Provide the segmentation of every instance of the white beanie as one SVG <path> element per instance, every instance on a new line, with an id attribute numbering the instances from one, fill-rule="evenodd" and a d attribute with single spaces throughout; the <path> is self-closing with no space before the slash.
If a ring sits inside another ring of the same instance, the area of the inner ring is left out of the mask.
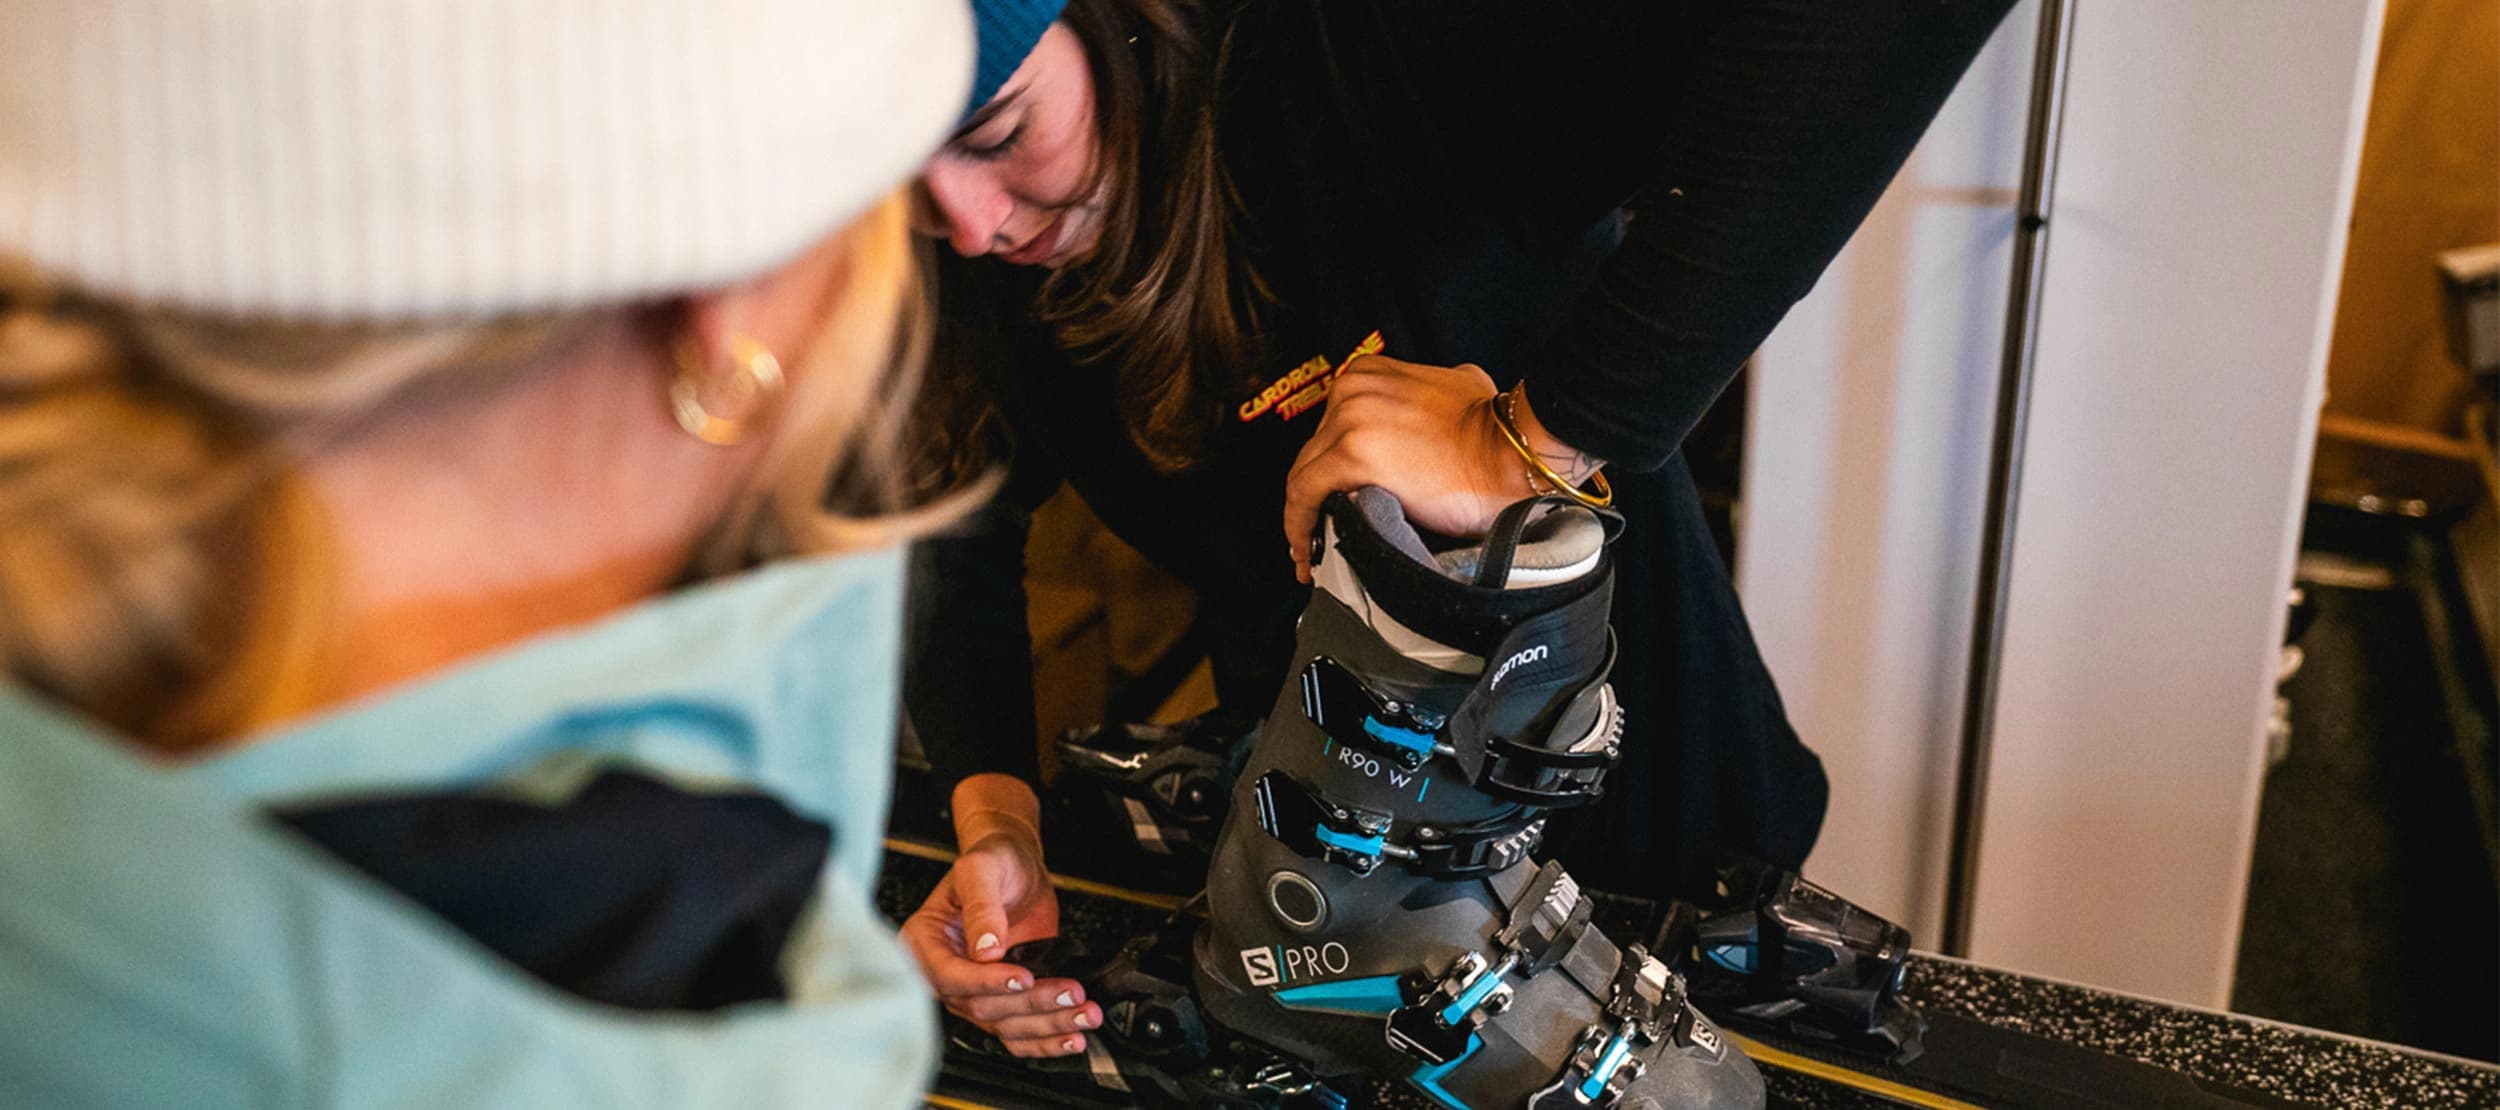
<path id="1" fill-rule="evenodd" d="M 833 231 L 902 181 L 955 124 L 973 73 L 972 25 L 962 0 L 15 0 L 0 12 L 0 249 L 101 296 L 229 314 L 348 319 L 497 314 L 630 300 L 731 282 L 769 270 Z"/>

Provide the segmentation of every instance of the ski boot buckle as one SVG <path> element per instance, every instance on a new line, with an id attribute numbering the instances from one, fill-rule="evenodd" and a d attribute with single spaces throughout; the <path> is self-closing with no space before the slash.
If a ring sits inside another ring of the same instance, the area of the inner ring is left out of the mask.
<path id="1" fill-rule="evenodd" d="M 1410 979 L 1412 1001 L 1392 1013 L 1385 1032 L 1390 1045 L 1431 1065 L 1443 1064 L 1467 1054 L 1477 1028 L 1486 1018 L 1507 1008 L 1514 992 L 1504 979 L 1518 963 L 1519 953 L 1508 953 L 1497 963 L 1490 963 L 1483 954 L 1471 951 L 1460 955 L 1445 974 L 1427 988 Z"/>
<path id="2" fill-rule="evenodd" d="M 1267 834 L 1304 856 L 1340 864 L 1360 876 L 1372 873 L 1384 857 L 1413 859 L 1414 851 L 1386 843 L 1391 821 L 1390 815 L 1339 804 L 1322 796 L 1285 771 L 1271 770 L 1260 777 L 1253 790 L 1259 823 Z"/>
<path id="3" fill-rule="evenodd" d="M 1442 880 L 1466 878 L 1502 871 L 1522 859 L 1539 844 L 1547 823 L 1542 816 L 1523 814 L 1472 825 L 1413 824 L 1402 843 L 1390 840 L 1394 822 L 1389 815 L 1333 801 L 1284 771 L 1269 771 L 1255 784 L 1255 798 L 1261 830 L 1303 856 L 1343 865 L 1360 877 L 1373 873 L 1385 859 L 1399 861 L 1415 874 Z"/>
<path id="4" fill-rule="evenodd" d="M 1636 1039 L 1637 1029 L 1632 1023 L 1624 1022 L 1610 1033 L 1603 1024 L 1589 1026 L 1581 1035 L 1569 1062 L 1555 1083 L 1535 1093 L 1528 1104 L 1530 1110 L 1564 1110 L 1568 1108 L 1613 1106 L 1646 1068 L 1632 1053 L 1649 1042 Z"/>
<path id="5" fill-rule="evenodd" d="M 1684 1001 L 1671 972 L 1637 945 L 1626 947 L 1601 1020 L 1584 1029 L 1567 1064 L 1555 1082 L 1537 1092 L 1528 1103 L 1530 1110 L 1564 1110 L 1568 1108 L 1613 1106 L 1646 1069 L 1637 1055 L 1679 1025 Z"/>
<path id="6" fill-rule="evenodd" d="M 1565 871 L 1550 861 L 1542 865 L 1510 907 L 1504 926 L 1490 938 L 1498 959 L 1477 951 L 1462 952 L 1436 981 L 1412 976 L 1400 984 L 1408 1003 L 1390 1014 L 1386 1034 L 1389 1044 L 1434 1066 L 1466 1055 L 1479 1024 L 1508 1007 L 1514 992 L 1505 979 L 1515 971 L 1529 977 L 1538 974 L 1560 959 L 1585 928 L 1591 909 Z M 1616 985 L 1619 994 L 1626 981 L 1619 976 Z M 1647 1011 L 1633 1015 L 1646 1023 Z"/>
<path id="7" fill-rule="evenodd" d="M 1437 738 L 1447 718 L 1422 706 L 1378 695 L 1355 674 L 1329 656 L 1314 658 L 1300 675 L 1305 716 L 1335 742 L 1375 755 L 1408 772 L 1417 771 L 1435 755 L 1454 755 L 1454 750 Z"/>

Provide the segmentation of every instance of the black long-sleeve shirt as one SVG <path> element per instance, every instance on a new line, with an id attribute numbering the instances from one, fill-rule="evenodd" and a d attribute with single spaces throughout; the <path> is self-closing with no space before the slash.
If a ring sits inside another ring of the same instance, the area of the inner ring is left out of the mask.
<path id="1" fill-rule="evenodd" d="M 1311 382 L 1377 336 L 1386 355 L 1431 364 L 1479 363 L 1501 384 L 1527 378 L 1539 418 L 1564 442 L 1609 461 L 1616 474 L 1658 469 L 1768 331 L 1811 286 L 1900 165 L 2011 0 L 1612 0 L 1525 5 L 1506 0 L 1268 0 L 1237 11 L 1217 111 L 1223 154 L 1246 209 L 1246 248 L 1279 301 L 1262 319 L 1260 379 L 1211 439 L 1201 465 L 1179 474 L 1158 474 L 1121 431 L 1102 368 L 1074 365 L 1026 320 L 1033 278 L 984 261 L 949 266 L 942 292 L 952 318 L 983 317 L 995 331 L 985 352 L 1016 443 L 1019 483 L 1036 494 L 1067 480 L 1112 530 L 1196 588 L 1215 636 L 1217 691 L 1226 705 L 1261 713 L 1286 670 L 1293 618 L 1304 600 L 1277 537 L 1286 469 L 1320 418 Z M 988 673 L 914 677 L 911 711 L 934 761 L 950 779 L 979 768 L 1031 775 L 1030 713 L 962 711 L 1031 698 L 1022 659 L 993 658 Z M 931 548 L 922 565 L 942 564 L 923 628 L 922 670 L 973 657 L 944 647 L 970 637 L 1023 644 L 1022 610 L 1002 603 L 1025 504 L 1006 503 L 988 517 L 1001 531 Z M 1751 660 L 1751 644 L 1728 596 L 1727 650 Z"/>

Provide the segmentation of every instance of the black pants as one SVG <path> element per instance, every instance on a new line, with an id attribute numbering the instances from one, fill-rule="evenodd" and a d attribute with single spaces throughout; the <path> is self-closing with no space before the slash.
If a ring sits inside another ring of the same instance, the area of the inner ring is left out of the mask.
<path id="1" fill-rule="evenodd" d="M 1801 864 L 1820 829 L 1829 790 L 1822 766 L 1792 729 L 1706 526 L 1690 474 L 1680 454 L 1655 473 L 1611 476 L 1627 527 L 1614 548 L 1618 567 L 1613 620 L 1621 652 L 1612 680 L 1627 715 L 1624 754 L 1596 805 L 1556 815 L 1548 833 L 1546 854 L 1562 861 L 1584 886 L 1660 899 L 1708 890 L 1715 866 L 1734 853 L 1793 868 Z"/>

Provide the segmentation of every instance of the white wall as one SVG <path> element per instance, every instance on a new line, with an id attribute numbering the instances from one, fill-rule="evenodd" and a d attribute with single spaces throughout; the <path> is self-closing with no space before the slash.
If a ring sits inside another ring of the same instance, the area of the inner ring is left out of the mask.
<path id="1" fill-rule="evenodd" d="M 1974 593 L 1978 545 L 2037 9 L 2031 0 L 2017 7 L 1979 57 L 1894 185 L 1831 269 L 1763 347 L 1752 371 L 1738 579 L 1761 645 L 1799 732 L 1821 755 L 1834 785 L 1830 811 L 1808 873 L 1906 926 L 1928 946 L 1938 934 L 1951 813 L 1951 784 Z"/>
<path id="2" fill-rule="evenodd" d="M 2379 11 L 2377 1 L 2090 0 L 2080 5 L 2048 269 L 1974 925 L 1974 958 L 2002 966 L 2210 1006 L 2225 1000 L 2238 933 L 2283 587 L 2288 583 Z M 1756 375 L 1739 576 L 1760 638 L 1801 730 L 1833 771 L 1834 807 L 1810 871 L 1933 942 L 1937 935 L 2010 232 L 2036 8 L 2025 3 L 2008 21 L 1875 219 L 1762 354 Z"/>
<path id="3" fill-rule="evenodd" d="M 2290 584 L 2381 9 L 2375 0 L 2096 1 L 2079 6 L 2062 166 L 2051 223 L 2036 381 L 1970 954 L 1979 961 L 2210 1006 L 2226 1002 L 2238 942 L 2286 589 Z"/>

